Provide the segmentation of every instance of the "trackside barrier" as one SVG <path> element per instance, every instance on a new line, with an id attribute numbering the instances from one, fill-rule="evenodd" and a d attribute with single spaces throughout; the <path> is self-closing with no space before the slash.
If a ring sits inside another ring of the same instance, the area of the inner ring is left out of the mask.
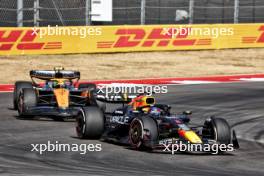
<path id="1" fill-rule="evenodd" d="M 58 27 L 22 28 L 0 28 L 0 55 L 15 55 L 38 54 L 59 54 L 82 53 L 101 53 L 122 52 L 145 51 L 188 50 L 218 49 L 237 48 L 253 48 L 264 47 L 264 24 L 213 24 L 211 25 L 149 25 L 99 26 L 86 26 Z"/>
<path id="2" fill-rule="evenodd" d="M 196 77 L 168 78 L 160 78 L 140 79 L 119 80 L 96 80 L 92 81 L 92 80 L 86 82 L 87 83 L 94 83 L 98 85 L 106 85 L 123 86 L 128 84 L 137 85 L 149 85 L 147 84 L 154 85 L 173 85 L 177 84 L 177 85 L 208 84 L 224 83 L 239 82 L 249 82 L 264 81 L 264 74 L 251 74 L 247 75 L 234 75 L 214 76 L 200 77 Z M 14 86 L 15 85 L 7 84 L 0 84 L 0 93 L 3 92 L 13 92 Z"/>

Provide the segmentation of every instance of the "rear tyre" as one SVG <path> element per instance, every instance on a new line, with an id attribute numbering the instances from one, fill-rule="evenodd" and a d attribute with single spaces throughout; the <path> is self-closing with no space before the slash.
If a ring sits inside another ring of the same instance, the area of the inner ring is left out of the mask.
<path id="1" fill-rule="evenodd" d="M 23 88 L 20 92 L 19 96 L 18 105 L 18 109 L 19 117 L 26 118 L 32 118 L 35 116 L 30 115 L 29 111 L 28 113 L 28 108 L 37 106 L 37 96 L 35 90 L 32 88 Z"/>
<path id="2" fill-rule="evenodd" d="M 76 121 L 76 131 L 79 138 L 84 139 L 99 139 L 103 133 L 104 131 L 104 122 L 105 122 L 103 113 L 102 112 L 99 108 L 94 106 L 89 106 L 91 107 L 84 107 L 78 115 L 77 114 Z"/>
<path id="3" fill-rule="evenodd" d="M 156 122 L 152 118 L 148 117 L 138 117 L 134 119 L 133 120 L 130 125 L 129 132 L 129 141 L 131 146 L 136 149 L 141 150 L 152 150 L 158 139 L 158 130 Z"/>
<path id="4" fill-rule="evenodd" d="M 92 83 L 80 83 L 78 87 L 78 89 L 85 90 L 83 89 L 88 89 L 90 91 L 96 90 L 96 85 Z"/>
<path id="5" fill-rule="evenodd" d="M 97 101 L 96 98 L 96 85 L 92 83 L 80 83 L 78 88 L 81 90 L 87 90 L 88 88 L 88 92 L 89 91 L 91 95 L 90 96 L 90 104 L 96 106 L 98 106 L 104 113 L 106 110 L 106 104 L 103 102 Z"/>
<path id="6" fill-rule="evenodd" d="M 231 129 L 228 123 L 225 119 L 221 118 L 213 118 L 213 117 L 205 121 L 203 131 L 203 136 L 207 136 L 207 138 L 215 140 L 217 143 L 221 144 L 225 144 L 227 145 L 231 143 Z"/>
<path id="7" fill-rule="evenodd" d="M 101 110 L 102 112 L 106 112 L 106 104 L 103 102 L 96 100 L 97 107 L 98 106 Z"/>
<path id="8" fill-rule="evenodd" d="M 17 110 L 18 108 L 18 103 L 19 95 L 20 91 L 24 88 L 33 88 L 33 86 L 31 82 L 25 81 L 17 81 L 15 84 L 14 88 L 13 97 L 13 106 L 14 110 Z"/>
<path id="9" fill-rule="evenodd" d="M 98 106 L 104 113 L 106 109 L 106 104 L 102 102 L 96 100 L 96 85 L 92 83 L 80 83 L 78 88 L 81 90 L 88 90 L 90 93 L 90 105 Z"/>

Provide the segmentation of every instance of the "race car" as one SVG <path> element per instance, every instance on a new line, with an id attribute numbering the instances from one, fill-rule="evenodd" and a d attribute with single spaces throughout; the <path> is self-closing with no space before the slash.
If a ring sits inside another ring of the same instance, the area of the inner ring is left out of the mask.
<path id="1" fill-rule="evenodd" d="M 180 114 L 172 114 L 170 105 L 163 104 L 157 104 L 155 98 L 155 97 L 143 94 L 130 99 L 126 96 L 122 96 L 125 104 L 110 114 L 103 114 L 100 110 L 95 108 L 91 111 L 85 111 L 86 116 L 79 114 L 76 119 L 76 131 L 79 138 L 96 138 L 108 141 L 112 141 L 129 145 L 133 148 L 138 150 L 145 149 L 150 150 L 157 149 L 161 149 L 170 145 L 182 143 L 199 144 L 202 146 L 205 144 L 211 145 L 215 144 L 219 145 L 224 144 L 230 144 L 234 145 L 234 148 L 240 148 L 236 136 L 235 131 L 231 129 L 229 125 L 225 119 L 212 117 L 206 120 L 202 126 L 191 126 L 190 123 L 191 111 L 185 111 Z M 111 102 L 107 100 L 104 102 Z"/>
<path id="2" fill-rule="evenodd" d="M 62 67 L 55 67 L 54 70 L 34 70 L 30 71 L 31 82 L 27 81 L 16 81 L 13 94 L 13 105 L 15 110 L 18 110 L 19 117 L 24 118 L 31 118 L 35 116 L 41 116 L 50 117 L 55 120 L 61 121 L 67 118 L 74 118 L 78 113 L 83 111 L 83 109 L 89 106 L 99 106 L 93 93 L 96 88 L 96 85 L 91 83 L 79 83 L 80 77 L 80 71 L 67 71 Z M 44 81 L 44 83 L 37 83 L 36 80 Z M 103 106 L 99 108 L 103 110 Z"/>

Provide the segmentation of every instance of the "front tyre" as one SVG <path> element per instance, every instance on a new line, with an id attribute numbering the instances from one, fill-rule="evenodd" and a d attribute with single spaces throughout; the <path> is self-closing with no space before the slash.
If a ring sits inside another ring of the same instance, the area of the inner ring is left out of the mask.
<path id="1" fill-rule="evenodd" d="M 211 118 L 205 121 L 203 131 L 203 136 L 205 136 L 210 139 L 214 140 L 218 143 L 221 144 L 225 144 L 227 145 L 231 143 L 231 129 L 228 123 L 225 119 L 221 118 L 217 118 L 211 117 Z"/>
<path id="2" fill-rule="evenodd" d="M 104 122 L 105 122 L 103 113 L 102 112 L 99 108 L 94 106 L 89 106 L 91 107 L 84 107 L 77 116 L 76 119 L 76 131 L 79 138 L 84 139 L 99 139 L 103 133 L 104 131 Z"/>
<path id="3" fill-rule="evenodd" d="M 158 139 L 158 129 L 155 120 L 149 117 L 138 117 L 134 119 L 133 120 L 130 125 L 129 130 L 129 141 L 131 146 L 136 149 L 141 150 L 152 150 L 155 144 Z"/>

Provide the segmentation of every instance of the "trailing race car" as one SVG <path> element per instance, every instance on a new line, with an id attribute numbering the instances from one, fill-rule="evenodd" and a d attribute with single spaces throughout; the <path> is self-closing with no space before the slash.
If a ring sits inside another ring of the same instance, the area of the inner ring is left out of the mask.
<path id="1" fill-rule="evenodd" d="M 65 71 L 63 67 L 58 67 L 53 70 L 34 70 L 30 71 L 30 76 L 33 82 L 23 81 L 17 81 L 15 85 L 13 97 L 13 105 L 15 110 L 18 110 L 19 116 L 23 118 L 31 118 L 35 116 L 44 116 L 53 118 L 55 120 L 62 120 L 66 118 L 74 118 L 78 113 L 83 111 L 86 107 L 91 106 L 98 106 L 94 93 L 97 85 L 90 83 L 78 83 L 80 76 L 80 71 Z M 38 84 L 35 79 L 44 80 L 44 84 Z M 76 88 L 77 84 L 79 86 Z"/>
<path id="2" fill-rule="evenodd" d="M 201 144 L 202 147 L 205 144 L 211 145 L 215 144 L 217 145 L 226 144 L 224 145 L 232 144 L 235 148 L 239 148 L 235 133 L 230 127 L 225 119 L 212 117 L 206 120 L 203 126 L 190 127 L 190 117 L 192 113 L 189 111 L 185 111 L 181 114 L 172 114 L 170 111 L 170 106 L 163 104 L 156 104 L 154 96 L 144 95 L 140 95 L 131 99 L 126 96 L 122 96 L 125 103 L 130 102 L 115 110 L 110 114 L 104 114 L 97 108 L 92 107 L 91 109 L 84 112 L 85 115 L 79 114 L 76 119 L 77 121 L 76 131 L 79 138 L 100 138 L 104 140 L 108 140 L 126 144 L 131 146 L 136 149 L 159 149 L 170 146 L 174 144 L 179 144 L 179 142 L 193 144 Z M 104 101 L 109 102 L 109 99 Z"/>

